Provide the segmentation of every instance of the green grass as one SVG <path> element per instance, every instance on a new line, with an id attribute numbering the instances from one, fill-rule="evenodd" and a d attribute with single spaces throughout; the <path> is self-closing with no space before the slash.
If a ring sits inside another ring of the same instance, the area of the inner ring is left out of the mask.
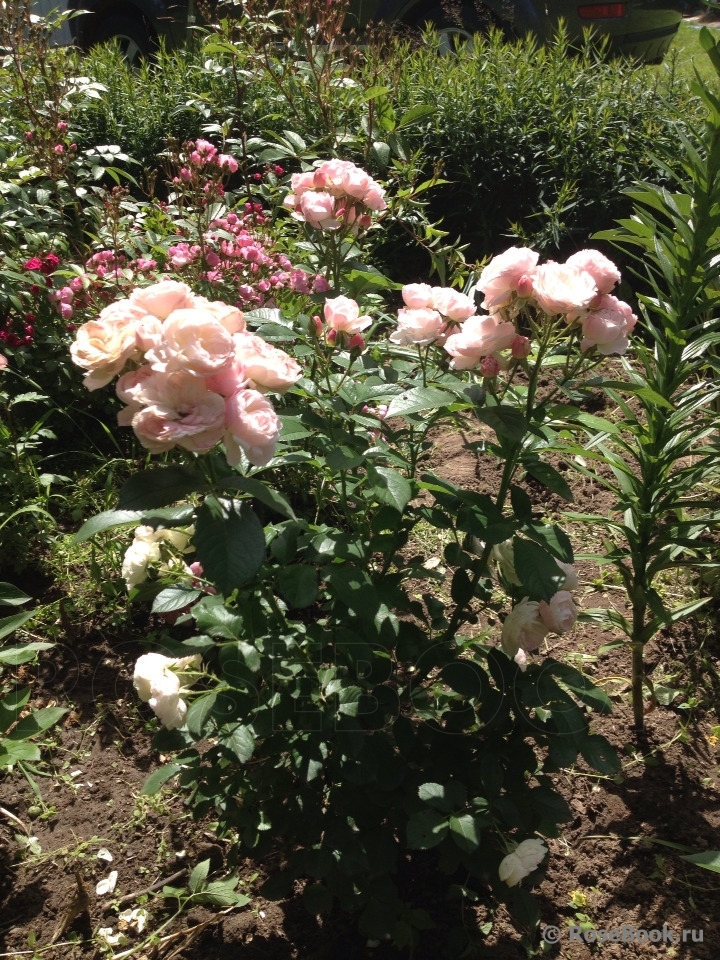
<path id="1" fill-rule="evenodd" d="M 702 79 L 712 85 L 718 85 L 718 80 L 707 56 L 700 45 L 699 37 L 702 24 L 683 21 L 671 48 L 662 65 L 650 69 L 657 70 L 661 77 L 669 71 L 673 71 L 677 79 L 689 83 L 695 80 L 696 70 Z M 709 28 L 716 34 L 720 32 L 719 25 L 713 25 Z"/>

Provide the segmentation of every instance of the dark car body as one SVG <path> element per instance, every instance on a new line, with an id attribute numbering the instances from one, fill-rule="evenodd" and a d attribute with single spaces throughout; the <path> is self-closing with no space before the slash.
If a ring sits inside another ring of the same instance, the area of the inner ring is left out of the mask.
<path id="1" fill-rule="evenodd" d="M 607 36 L 612 50 L 644 62 L 657 62 L 665 55 L 681 23 L 681 0 L 621 0 L 617 2 L 595 2 L 591 0 L 484 0 L 475 3 L 451 0 L 352 0 L 350 18 L 360 26 L 379 21 L 404 24 L 418 28 L 429 22 L 448 37 L 469 35 L 495 24 L 512 37 L 533 33 L 541 43 L 551 40 L 560 19 L 564 20 L 571 38 L 579 39 L 588 27 L 601 36 Z M 117 36 L 129 56 L 149 52 L 161 37 L 172 46 L 183 41 L 189 24 L 202 21 L 192 0 L 125 0 L 70 0 L 68 7 L 90 11 L 72 20 L 71 27 L 75 41 L 82 49 Z"/>

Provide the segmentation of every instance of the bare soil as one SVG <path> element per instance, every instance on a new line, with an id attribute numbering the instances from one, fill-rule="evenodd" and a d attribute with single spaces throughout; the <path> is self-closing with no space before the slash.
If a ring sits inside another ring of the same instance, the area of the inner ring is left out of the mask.
<path id="1" fill-rule="evenodd" d="M 558 839 L 548 841 L 551 853 L 545 881 L 537 889 L 543 928 L 558 927 L 559 943 L 546 945 L 547 955 L 575 960 L 639 956 L 715 960 L 720 956 L 720 876 L 682 860 L 678 850 L 651 840 L 680 844 L 695 851 L 720 850 L 720 728 L 716 712 L 720 687 L 717 609 L 709 608 L 703 616 L 664 633 L 646 649 L 652 680 L 680 691 L 669 706 L 657 706 L 647 714 L 646 739 L 636 742 L 627 692 L 631 664 L 624 651 L 598 652 L 614 635 L 586 623 L 568 636 L 550 639 L 547 652 L 584 669 L 613 696 L 614 714 L 592 719 L 593 730 L 607 736 L 623 759 L 623 773 L 614 781 L 578 767 L 554 778 L 575 815 Z M 209 857 L 213 869 L 221 870 L 226 852 L 208 823 L 193 823 L 180 795 L 167 790 L 153 800 L 138 796 L 144 780 L 162 762 L 151 747 L 153 722 L 132 689 L 132 667 L 142 648 L 121 626 L 66 622 L 63 642 L 17 680 L 34 684 L 33 705 L 72 704 L 47 754 L 46 776 L 35 780 L 50 813 L 46 817 L 35 793 L 19 775 L 0 780 L 0 938 L 0 957 L 43 957 L 49 960 L 87 960 L 104 955 L 92 937 L 100 927 L 118 927 L 118 910 L 146 901 L 156 930 L 168 903 L 143 891 Z M 252 903 L 240 911 L 194 908 L 162 932 L 173 938 L 134 955 L 189 960 L 305 960 L 327 958 L 385 960 L 406 955 L 385 944 L 369 944 L 357 935 L 351 920 L 338 914 L 322 921 L 307 914 L 297 898 L 278 903 L 265 902 L 256 892 L 275 864 L 246 862 L 242 873 Z M 492 923 L 481 955 L 506 960 L 528 956 L 509 913 L 484 902 L 463 905 L 444 900 L 419 859 L 400 881 L 433 917 L 437 928 L 426 932 L 413 956 L 418 960 L 454 959 L 447 932 L 461 920 L 472 927 Z M 479 468 L 461 432 L 438 437 L 429 467 L 463 486 L 491 491 L 498 481 L 492 469 Z M 580 913 L 598 928 L 660 930 L 660 942 L 614 942 L 598 945 L 571 938 L 570 925 L 581 926 Z M 620 604 L 622 591 L 591 562 L 579 564 L 584 609 Z M 568 472 L 578 511 L 606 513 L 611 507 L 601 486 Z M 567 505 L 538 486 L 531 491 L 550 517 L 560 513 Z M 94 887 L 113 868 L 119 873 L 115 893 L 98 897 Z M 17 818 L 41 847 L 40 853 L 22 849 L 23 829 L 9 814 Z M 102 846 L 114 854 L 112 864 L 96 858 Z"/>

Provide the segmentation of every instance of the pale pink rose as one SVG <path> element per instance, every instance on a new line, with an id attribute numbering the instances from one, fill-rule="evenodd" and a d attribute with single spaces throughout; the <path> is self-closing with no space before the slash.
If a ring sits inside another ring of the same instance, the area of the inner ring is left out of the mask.
<path id="1" fill-rule="evenodd" d="M 537 649 L 549 631 L 539 612 L 540 604 L 526 597 L 513 607 L 503 623 L 501 639 L 501 645 L 503 649 L 511 658 L 515 658 L 519 649 L 529 652 Z"/>
<path id="2" fill-rule="evenodd" d="M 434 287 L 432 291 L 432 307 L 445 317 L 456 323 L 461 323 L 476 313 L 476 307 L 473 299 L 452 288 Z"/>
<path id="3" fill-rule="evenodd" d="M 299 197 L 308 190 L 312 190 L 315 186 L 314 179 L 314 171 L 300 173 L 295 173 L 291 175 L 291 187 L 294 194 Z"/>
<path id="4" fill-rule="evenodd" d="M 118 399 L 127 404 L 147 405 L 153 402 L 153 398 L 147 390 L 148 383 L 157 375 L 149 364 L 145 364 L 122 375 L 116 383 L 115 388 Z"/>
<path id="5" fill-rule="evenodd" d="M 8 361 L 6 356 L 2 354 L 0 354 L 0 371 L 6 369 L 8 365 Z"/>
<path id="6" fill-rule="evenodd" d="M 224 367 L 215 375 L 205 378 L 205 383 L 209 389 L 227 398 L 248 386 L 248 376 L 242 364 L 236 358 L 229 364 Z"/>
<path id="7" fill-rule="evenodd" d="M 296 215 L 317 229 L 326 230 L 336 230 L 342 225 L 335 215 L 335 201 L 330 193 L 324 191 L 312 192 L 308 191 L 300 197 L 299 210 L 296 208 Z"/>
<path id="8" fill-rule="evenodd" d="M 381 211 L 387 209 L 387 204 L 384 198 L 384 189 L 374 182 L 373 184 L 363 197 L 363 203 L 370 211 Z"/>
<path id="9" fill-rule="evenodd" d="M 501 862 L 498 869 L 499 878 L 511 887 L 516 885 L 537 868 L 547 852 L 547 848 L 541 838 L 533 838 L 522 841 L 513 852 L 506 856 Z"/>
<path id="10" fill-rule="evenodd" d="M 565 579 L 563 585 L 563 590 L 571 591 L 579 588 L 579 582 L 576 570 L 574 565 L 565 563 L 556 559 L 557 566 L 562 570 L 565 575 Z"/>
<path id="11" fill-rule="evenodd" d="M 502 254 L 493 258 L 485 267 L 481 273 L 477 286 L 484 294 L 485 298 L 482 307 L 488 310 L 497 310 L 509 304 L 517 290 L 522 277 L 533 276 L 540 254 L 529 248 L 511 247 Z"/>
<path id="12" fill-rule="evenodd" d="M 564 314 L 575 319 L 589 308 L 591 303 L 597 296 L 598 290 L 594 280 L 590 274 L 576 267 L 560 264 L 551 261 L 538 267 L 535 273 L 533 287 L 534 297 L 540 309 L 549 316 Z"/>
<path id="13" fill-rule="evenodd" d="M 136 404 L 131 403 L 128 409 L 133 411 L 131 425 L 142 445 L 153 453 L 160 453 L 178 446 L 193 452 L 206 452 L 222 439 L 225 428 L 225 403 L 224 398 L 209 390 L 203 380 L 183 372 L 166 373 L 156 373 L 142 384 L 143 399 L 153 399 L 151 403 L 135 410 Z M 127 422 L 127 415 L 122 410 L 117 419 L 121 424 Z"/>
<path id="14" fill-rule="evenodd" d="M 445 330 L 446 325 L 441 315 L 437 311 L 425 308 L 413 309 L 402 309 L 398 310 L 398 325 L 394 332 L 390 335 L 389 340 L 397 345 L 414 345 L 423 346 L 435 342 Z"/>
<path id="15" fill-rule="evenodd" d="M 482 357 L 489 356 L 511 346 L 516 336 L 516 329 L 510 321 L 500 322 L 493 316 L 482 316 L 474 315 L 466 320 L 459 332 L 448 337 L 444 345 L 445 349 L 453 358 L 451 365 L 454 370 L 470 369 L 478 365 Z"/>
<path id="16" fill-rule="evenodd" d="M 167 729 L 174 729 L 183 725 L 187 715 L 187 705 L 181 698 L 181 684 L 177 672 L 188 669 L 200 667 L 201 658 L 199 654 L 188 657 L 172 659 L 156 653 L 150 653 L 140 657 L 136 663 L 133 680 L 135 688 L 141 700 L 146 701 Z"/>
<path id="17" fill-rule="evenodd" d="M 556 593 L 549 602 L 541 601 L 538 610 L 539 615 L 548 630 L 561 635 L 571 630 L 577 620 L 578 612 L 570 591 L 563 590 Z"/>
<path id="18" fill-rule="evenodd" d="M 88 390 L 94 390 L 106 385 L 125 367 L 126 362 L 140 358 L 140 352 L 136 338 L 136 331 L 139 320 L 138 315 L 144 316 L 141 311 L 135 311 L 126 300 L 110 305 L 117 309 L 104 308 L 98 320 L 89 321 L 78 328 L 75 335 L 75 340 L 70 349 L 71 356 L 74 363 L 88 372 L 83 381 Z"/>
<path id="19" fill-rule="evenodd" d="M 518 334 L 513 341 L 511 348 L 512 357 L 515 359 L 523 359 L 530 355 L 532 349 L 531 342 L 527 337 Z"/>
<path id="20" fill-rule="evenodd" d="M 193 306 L 193 295 L 191 290 L 186 284 L 173 280 L 163 280 L 148 287 L 135 289 L 129 298 L 132 303 L 141 308 L 146 312 L 164 320 L 175 310 L 188 308 Z"/>
<path id="21" fill-rule="evenodd" d="M 161 372 L 183 371 L 200 377 L 212 375 L 231 363 L 234 355 L 233 337 L 211 311 L 201 308 L 186 308 L 173 311 L 163 323 L 163 342 L 159 347 L 148 351 L 146 356 L 154 370 Z"/>
<path id="22" fill-rule="evenodd" d="M 575 253 L 567 259 L 566 264 L 584 271 L 590 274 L 594 281 L 600 294 L 609 294 L 621 278 L 620 272 L 614 263 L 597 250 L 587 249 Z"/>
<path id="23" fill-rule="evenodd" d="M 344 296 L 339 296 L 326 300 L 324 308 L 325 321 L 330 328 L 338 333 L 345 333 L 351 335 L 361 332 L 372 324 L 371 317 L 359 314 L 359 307 L 356 301 Z"/>
<path id="24" fill-rule="evenodd" d="M 403 285 L 401 293 L 405 306 L 411 309 L 432 308 L 433 287 L 428 284 L 419 283 Z"/>
<path id="25" fill-rule="evenodd" d="M 363 200 L 365 195 L 375 184 L 371 176 L 365 171 L 352 164 L 345 171 L 341 180 L 341 185 L 344 193 L 358 200 Z"/>
<path id="26" fill-rule="evenodd" d="M 146 353 L 151 350 L 158 350 L 161 346 L 163 342 L 163 321 L 152 315 L 146 314 L 138 324 L 136 330 L 136 339 L 141 352 Z"/>
<path id="27" fill-rule="evenodd" d="M 349 169 L 355 166 L 347 161 L 336 159 L 325 161 L 315 170 L 313 178 L 313 184 L 315 188 L 329 191 L 336 198 L 341 196 L 346 193 L 343 182 L 349 171 Z"/>
<path id="28" fill-rule="evenodd" d="M 629 305 L 611 295 L 605 295 L 601 299 L 597 308 L 588 313 L 582 322 L 583 338 L 580 349 L 584 352 L 595 347 L 600 355 L 625 354 L 629 344 L 629 335 L 634 329 L 637 319 Z"/>
<path id="29" fill-rule="evenodd" d="M 225 400 L 225 413 L 227 428 L 224 439 L 228 463 L 235 467 L 241 462 L 241 451 L 245 454 L 250 463 L 256 466 L 264 466 L 272 460 L 281 428 L 281 422 L 268 399 L 256 390 L 242 390 Z"/>
<path id="30" fill-rule="evenodd" d="M 246 325 L 243 313 L 236 307 L 227 304 L 221 301 L 210 301 L 203 297 L 194 294 L 194 307 L 200 307 L 212 314 L 215 318 L 231 335 L 245 331 Z"/>
<path id="31" fill-rule="evenodd" d="M 302 370 L 299 364 L 284 351 L 275 347 L 256 335 L 246 333 L 235 336 L 235 361 L 242 368 L 251 388 L 263 393 L 272 392 L 283 394 L 302 376 Z"/>

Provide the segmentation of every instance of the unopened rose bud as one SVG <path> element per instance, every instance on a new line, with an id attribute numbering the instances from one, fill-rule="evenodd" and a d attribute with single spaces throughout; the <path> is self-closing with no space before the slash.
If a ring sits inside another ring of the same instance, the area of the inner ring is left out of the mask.
<path id="1" fill-rule="evenodd" d="M 500 364 L 494 356 L 484 357 L 481 362 L 480 367 L 481 372 L 484 377 L 496 377 L 500 370 Z"/>
<path id="2" fill-rule="evenodd" d="M 62 133 L 66 132 L 68 128 L 68 124 L 64 121 L 61 121 L 57 123 L 57 130 Z"/>
<path id="3" fill-rule="evenodd" d="M 326 339 L 327 343 L 333 346 L 336 344 L 338 337 L 338 332 L 334 329 L 330 329 L 327 334 Z"/>
<path id="4" fill-rule="evenodd" d="M 53 149 L 56 154 L 60 155 L 64 153 L 65 149 L 64 145 L 60 144 L 57 144 Z"/>
<path id="5" fill-rule="evenodd" d="M 34 138 L 34 132 L 35 131 L 29 130 L 25 132 L 25 139 L 28 141 L 32 141 Z"/>
<path id="6" fill-rule="evenodd" d="M 511 351 L 513 358 L 518 360 L 526 358 L 531 352 L 531 343 L 528 337 L 517 335 L 513 341 L 511 347 Z"/>
<path id="7" fill-rule="evenodd" d="M 517 292 L 519 297 L 525 298 L 531 296 L 533 291 L 533 277 L 526 275 L 522 275 L 519 280 L 517 286 Z"/>
<path id="8" fill-rule="evenodd" d="M 309 332 L 311 336 L 321 337 L 323 330 L 323 324 L 321 319 L 318 315 L 314 315 L 311 319 L 309 326 Z"/>
<path id="9" fill-rule="evenodd" d="M 355 334 L 348 340 L 348 348 L 351 352 L 356 350 L 359 354 L 365 347 L 365 340 L 361 334 Z"/>

